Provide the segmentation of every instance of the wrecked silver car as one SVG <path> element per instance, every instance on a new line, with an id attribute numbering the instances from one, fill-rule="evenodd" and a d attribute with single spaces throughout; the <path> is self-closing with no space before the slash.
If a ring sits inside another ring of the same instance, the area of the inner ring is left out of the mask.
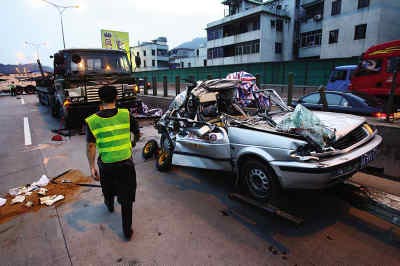
<path id="1" fill-rule="evenodd" d="M 313 112 L 300 105 L 294 110 L 286 105 L 274 90 L 261 90 L 253 91 L 253 102 L 249 101 L 244 105 L 236 98 L 241 85 L 241 80 L 218 79 L 193 84 L 175 98 L 169 109 L 157 123 L 156 127 L 161 135 L 160 145 L 162 149 L 158 156 L 156 165 L 159 170 L 168 170 L 173 165 L 234 172 L 236 176 L 236 184 L 244 187 L 255 199 L 266 200 L 277 195 L 280 188 L 287 189 L 314 189 L 323 188 L 341 182 L 366 166 L 376 156 L 377 148 L 382 141 L 376 130 L 366 123 L 364 118 L 351 115 L 325 112 Z"/>

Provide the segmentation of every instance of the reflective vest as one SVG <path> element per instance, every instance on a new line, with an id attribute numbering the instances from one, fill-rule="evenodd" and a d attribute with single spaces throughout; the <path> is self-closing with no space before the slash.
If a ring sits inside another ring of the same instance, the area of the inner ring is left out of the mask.
<path id="1" fill-rule="evenodd" d="M 131 157 L 132 153 L 132 148 L 130 130 L 130 117 L 128 109 L 118 109 L 117 115 L 107 118 L 103 118 L 95 114 L 92 115 L 85 119 L 92 133 L 96 139 L 96 146 L 99 152 L 99 155 L 104 163 L 112 163 L 125 160 Z"/>

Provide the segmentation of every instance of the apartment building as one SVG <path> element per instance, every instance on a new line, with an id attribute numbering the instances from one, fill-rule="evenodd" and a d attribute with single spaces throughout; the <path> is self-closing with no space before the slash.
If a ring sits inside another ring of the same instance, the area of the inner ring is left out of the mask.
<path id="1" fill-rule="evenodd" d="M 145 70 L 149 70 L 166 69 L 169 67 L 169 57 L 168 52 L 167 37 L 158 37 L 158 38 L 149 42 L 143 42 L 134 47 L 131 47 L 131 52 L 132 58 L 137 55 L 139 55 L 141 59 L 141 63 L 140 67 L 137 67 L 137 70 L 141 71 Z"/>
<path id="2" fill-rule="evenodd" d="M 200 47 L 196 49 L 186 48 L 177 48 L 173 49 L 169 52 L 170 58 L 170 67 L 173 68 L 183 68 L 198 67 L 207 66 L 207 47 L 203 45 L 203 46 Z"/>
<path id="3" fill-rule="evenodd" d="M 272 61 L 284 61 L 292 59 L 293 50 L 294 28 L 293 18 L 296 16 L 296 1 L 290 0 L 276 0 L 264 2 L 255 0 L 226 0 L 222 2 L 226 7 L 225 17 L 217 21 L 209 23 L 207 27 L 207 65 L 215 65 L 249 63 Z"/>
<path id="4" fill-rule="evenodd" d="M 271 0 L 267 1 L 255 0 L 226 0 L 222 2 L 226 7 L 224 18 L 207 24 L 207 65 L 237 64 L 246 63 L 283 61 L 294 60 L 298 58 L 319 58 L 323 59 L 334 58 L 356 57 L 372 45 L 393 40 L 400 39 L 400 21 L 397 17 L 400 12 L 400 0 Z"/>

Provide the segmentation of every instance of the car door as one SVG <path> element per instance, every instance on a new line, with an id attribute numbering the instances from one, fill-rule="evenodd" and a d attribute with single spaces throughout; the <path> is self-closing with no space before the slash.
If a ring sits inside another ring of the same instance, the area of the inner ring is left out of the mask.
<path id="1" fill-rule="evenodd" d="M 331 93 L 327 92 L 329 93 L 326 93 L 326 97 L 328 105 L 328 111 L 335 112 L 347 113 L 351 113 L 352 109 L 351 111 L 352 108 L 349 101 L 342 95 L 341 94 Z"/>
<path id="2" fill-rule="evenodd" d="M 322 105 L 320 102 L 320 95 L 317 91 L 316 93 L 312 93 L 306 96 L 305 96 L 298 101 L 299 104 L 301 104 L 306 107 L 313 110 L 322 110 Z"/>
<path id="3" fill-rule="evenodd" d="M 174 165 L 215 170 L 232 171 L 230 145 L 228 135 L 226 130 L 222 127 L 216 127 L 211 131 L 207 132 L 208 129 L 204 127 L 183 129 L 183 134 L 178 134 L 176 137 L 176 141 L 172 161 Z"/>

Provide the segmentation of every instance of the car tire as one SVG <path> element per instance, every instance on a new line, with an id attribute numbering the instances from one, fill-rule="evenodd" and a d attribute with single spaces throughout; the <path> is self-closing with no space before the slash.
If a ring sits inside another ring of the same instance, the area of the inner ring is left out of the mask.
<path id="1" fill-rule="evenodd" d="M 259 201 L 263 202 L 270 201 L 278 199 L 280 192 L 280 185 L 273 170 L 264 162 L 254 159 L 249 159 L 244 162 L 240 168 L 240 176 L 241 184 L 245 191 L 253 198 Z"/>
<path id="2" fill-rule="evenodd" d="M 164 172 L 169 171 L 172 167 L 172 152 L 167 150 L 162 149 L 159 153 L 156 160 L 156 167 L 160 172 Z"/>
<path id="3" fill-rule="evenodd" d="M 142 157 L 146 160 L 154 156 L 156 152 L 157 148 L 158 150 L 158 145 L 156 140 L 149 140 L 144 146 L 142 152 Z"/>

